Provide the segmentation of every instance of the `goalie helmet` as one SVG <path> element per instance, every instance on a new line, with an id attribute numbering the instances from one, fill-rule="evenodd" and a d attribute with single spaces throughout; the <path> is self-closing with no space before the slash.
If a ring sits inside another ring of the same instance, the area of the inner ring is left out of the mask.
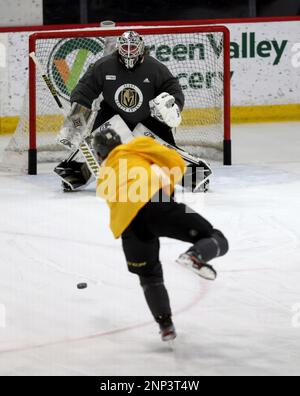
<path id="1" fill-rule="evenodd" d="M 99 131 L 97 131 L 94 135 L 92 144 L 94 151 L 97 156 L 100 163 L 106 159 L 111 151 L 118 146 L 122 144 L 121 138 L 120 137 L 113 129 L 109 128 Z"/>
<path id="2" fill-rule="evenodd" d="M 132 69 L 142 62 L 144 56 L 145 50 L 145 46 L 143 37 L 136 32 L 132 31 L 127 31 L 120 36 L 117 41 L 116 45 L 120 60 L 124 64 L 127 69 Z"/>

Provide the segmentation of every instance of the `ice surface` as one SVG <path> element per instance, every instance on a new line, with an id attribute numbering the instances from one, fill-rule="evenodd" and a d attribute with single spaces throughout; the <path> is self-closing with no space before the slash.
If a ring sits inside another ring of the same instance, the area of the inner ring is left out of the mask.
<path id="1" fill-rule="evenodd" d="M 128 273 L 119 241 L 114 240 L 108 228 L 108 210 L 102 201 L 95 199 L 92 185 L 87 191 L 73 194 L 62 194 L 57 177 L 46 170 L 37 176 L 20 176 L 0 173 L 0 261 L 0 317 L 6 310 L 6 327 L 0 327 L 0 375 L 300 375 L 300 329 L 293 307 L 300 303 L 300 124 L 288 124 L 237 126 L 233 130 L 234 166 L 230 168 L 216 167 L 211 192 L 205 195 L 186 195 L 185 199 L 225 233 L 229 238 L 231 249 L 229 255 L 214 262 L 220 274 L 215 284 L 204 281 L 174 263 L 177 256 L 185 250 L 187 245 L 171 240 L 163 240 L 161 256 L 174 313 L 174 320 L 179 334 L 174 352 L 160 341 L 158 330 L 149 313 L 136 277 Z M 90 287 L 79 291 L 75 284 L 87 281 Z M 5 145 L 3 137 L 0 144 Z"/>

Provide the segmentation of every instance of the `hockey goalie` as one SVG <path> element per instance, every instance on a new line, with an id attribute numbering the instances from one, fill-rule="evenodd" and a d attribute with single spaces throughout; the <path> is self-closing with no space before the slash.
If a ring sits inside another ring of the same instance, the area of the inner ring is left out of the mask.
<path id="1" fill-rule="evenodd" d="M 100 103 L 98 114 L 92 128 L 93 132 L 108 122 L 115 121 L 111 126 L 120 133 L 120 122 L 133 135 L 147 133 L 149 137 L 153 134 L 167 144 L 176 147 L 172 129 L 178 127 L 181 122 L 181 115 L 184 105 L 184 95 L 178 81 L 172 74 L 167 67 L 146 53 L 144 40 L 142 36 L 133 31 L 127 31 L 117 39 L 116 51 L 109 55 L 105 56 L 92 65 L 76 86 L 71 95 L 71 110 L 58 136 L 58 142 L 71 150 L 76 150 L 86 137 L 86 127 L 94 101 Z M 63 180 L 64 191 L 74 191 L 83 188 L 92 180 L 93 176 L 88 166 L 85 162 L 76 161 L 76 156 L 72 156 L 57 166 L 55 171 Z M 194 172 L 193 165 L 190 172 Z"/>

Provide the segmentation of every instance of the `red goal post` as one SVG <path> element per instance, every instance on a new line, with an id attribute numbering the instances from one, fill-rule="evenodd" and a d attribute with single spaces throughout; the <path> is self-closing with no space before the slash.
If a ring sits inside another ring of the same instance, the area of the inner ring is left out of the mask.
<path id="1" fill-rule="evenodd" d="M 225 26 L 193 26 L 177 27 L 157 27 L 149 28 L 137 27 L 133 29 L 145 37 L 146 45 L 148 40 L 155 43 L 150 48 L 156 47 L 156 57 L 159 53 L 161 60 L 173 56 L 173 60 L 169 62 L 171 71 L 184 81 L 190 84 L 183 93 L 189 93 L 188 107 L 186 111 L 186 131 L 178 131 L 184 144 L 186 136 L 190 135 L 189 142 L 190 151 L 198 144 L 198 140 L 204 139 L 198 146 L 206 146 L 205 135 L 212 136 L 205 130 L 212 129 L 214 124 L 217 129 L 217 123 L 221 124 L 222 134 L 222 153 L 224 165 L 231 165 L 230 101 L 230 32 Z M 39 102 L 46 93 L 41 94 L 38 90 L 40 76 L 38 76 L 35 63 L 29 58 L 29 151 L 28 174 L 37 174 L 37 152 L 39 148 L 37 143 L 38 125 L 38 108 Z M 53 42 L 54 47 L 58 41 L 69 40 L 73 43 L 80 39 L 89 38 L 103 38 L 119 36 L 128 29 L 113 28 L 115 29 L 94 29 L 42 32 L 32 34 L 29 39 L 29 53 L 34 52 L 39 56 L 38 47 L 42 47 L 42 43 Z M 200 104 L 202 97 L 199 90 L 203 88 L 203 92 L 211 90 L 210 95 L 214 90 L 213 83 L 218 80 L 222 86 L 207 99 L 205 105 Z M 198 43 L 194 38 L 198 36 L 202 38 L 208 37 L 209 42 L 207 51 L 204 43 Z M 213 69 L 221 57 L 222 72 Z M 45 54 L 46 58 L 41 60 L 48 69 L 50 60 Z M 213 35 L 222 35 L 222 45 L 217 40 L 213 39 Z M 206 75 L 204 70 L 208 61 L 212 70 L 208 71 Z M 185 44 L 184 39 L 192 41 L 192 44 Z M 49 106 L 53 104 L 49 94 Z M 174 38 L 178 38 L 179 44 L 175 43 Z M 47 121 L 46 116 L 39 116 Z M 185 70 L 190 70 L 190 76 Z M 212 54 L 208 54 L 209 49 Z M 217 117 L 218 121 L 213 118 Z M 216 59 L 212 59 L 214 55 Z"/>

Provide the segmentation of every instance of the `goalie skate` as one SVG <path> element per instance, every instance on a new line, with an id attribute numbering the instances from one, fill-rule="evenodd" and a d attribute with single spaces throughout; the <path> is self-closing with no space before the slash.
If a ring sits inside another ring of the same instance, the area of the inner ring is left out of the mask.
<path id="1" fill-rule="evenodd" d="M 214 281 L 217 277 L 217 273 L 214 268 L 210 265 L 202 261 L 195 255 L 191 252 L 188 252 L 183 254 L 178 258 L 176 262 L 182 266 L 191 270 L 196 274 L 204 279 Z"/>

